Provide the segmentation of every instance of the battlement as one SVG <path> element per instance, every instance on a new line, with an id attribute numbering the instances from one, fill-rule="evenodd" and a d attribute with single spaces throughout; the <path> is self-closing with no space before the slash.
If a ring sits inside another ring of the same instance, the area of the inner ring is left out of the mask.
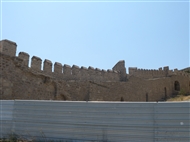
<path id="1" fill-rule="evenodd" d="M 178 94 L 181 90 L 186 93 L 190 92 L 190 74 L 183 71 L 178 71 L 177 69 L 171 70 L 166 66 L 155 70 L 139 69 L 136 67 L 129 67 L 129 74 L 126 74 L 125 61 L 122 60 L 115 64 L 112 69 L 107 70 L 96 68 L 92 66 L 86 67 L 82 66 L 63 64 L 55 61 L 55 63 L 48 59 L 42 59 L 36 56 L 31 56 L 27 53 L 21 52 L 16 55 L 16 51 L 17 45 L 13 41 L 4 40 L 0 42 L 0 80 L 0 91 L 1 99 L 11 99 L 56 100 L 89 101 L 156 101 L 166 99 L 171 96 Z"/>
<path id="2" fill-rule="evenodd" d="M 173 70 L 169 70 L 169 75 L 178 75 L 188 77 L 190 78 L 190 74 L 186 72 L 182 71 L 177 70 L 179 69 L 175 69 Z"/>
<path id="3" fill-rule="evenodd" d="M 129 75 L 133 75 L 137 77 L 144 78 L 154 78 L 167 77 L 168 75 L 168 73 L 169 67 L 160 68 L 157 70 L 140 69 L 139 69 L 136 67 L 130 67 L 129 70 Z"/>
<path id="4" fill-rule="evenodd" d="M 15 56 L 16 55 L 16 51 L 17 45 L 15 42 L 8 40 L 5 39 L 5 40 L 0 41 L 0 52 L 7 55 L 11 56 Z"/>
<path id="5" fill-rule="evenodd" d="M 53 65 L 51 61 L 47 59 L 46 58 L 42 64 L 42 59 L 36 56 L 33 56 L 31 59 L 31 67 L 29 67 L 27 63 L 29 60 L 29 56 L 24 56 L 23 63 L 23 64 L 31 70 L 37 73 L 41 73 L 45 75 L 48 75 L 55 78 L 66 80 L 75 80 L 84 81 L 88 80 L 99 81 L 120 81 L 120 73 L 116 71 L 110 70 L 110 69 L 106 71 L 105 70 L 101 70 L 97 68 L 94 68 L 90 66 L 88 68 L 81 66 L 83 67 L 80 67 L 76 65 L 71 66 L 66 64 L 62 65 L 61 63 L 55 62 L 54 65 L 54 71 L 52 71 L 52 65 Z M 18 54 L 21 55 L 19 54 L 24 53 L 22 52 Z M 25 55 L 28 55 L 26 52 Z"/>
<path id="6" fill-rule="evenodd" d="M 153 70 L 143 69 L 139 69 L 136 67 L 129 67 L 129 73 L 130 77 L 131 75 L 141 78 L 146 78 L 144 79 L 152 78 L 156 78 L 167 77 L 173 75 L 180 75 L 190 77 L 190 75 L 188 73 L 181 71 L 176 70 L 178 69 L 174 69 L 174 72 L 173 70 L 169 70 L 169 67 L 167 66 L 163 67 L 163 68 L 161 67 L 157 70 L 153 69 L 155 70 L 151 69 Z"/>
<path id="7" fill-rule="evenodd" d="M 66 64 L 62 65 L 61 63 L 57 62 L 56 62 L 53 64 L 50 60 L 46 59 L 42 62 L 42 60 L 40 57 L 34 56 L 31 59 L 31 65 L 29 68 L 29 62 L 30 56 L 29 54 L 25 52 L 20 52 L 17 57 L 16 54 L 16 50 L 17 46 L 16 43 L 13 42 L 8 40 L 4 40 L 0 41 L 0 52 L 9 56 L 14 57 L 21 59 L 22 59 L 22 65 L 30 71 L 35 73 L 42 74 L 55 78 L 64 80 L 89 81 L 120 81 L 121 75 L 122 74 L 118 71 L 108 70 L 107 71 L 96 68 L 89 66 L 88 68 L 81 66 L 83 67 L 80 67 L 76 65 L 71 66 Z M 52 70 L 52 68 L 54 65 L 54 70 Z"/>
<path id="8" fill-rule="evenodd" d="M 72 65 L 72 66 L 66 64 L 62 65 L 61 63 L 57 62 L 53 64 L 50 60 L 46 59 L 42 62 L 42 60 L 40 57 L 34 56 L 31 59 L 31 65 L 29 68 L 29 61 L 30 57 L 29 53 L 21 52 L 16 57 L 16 50 L 17 46 L 16 43 L 8 40 L 3 40 L 1 41 L 0 42 L 0 53 L 4 54 L 8 56 L 13 57 L 20 59 L 22 60 L 20 61 L 19 62 L 20 66 L 24 67 L 29 71 L 40 74 L 46 75 L 50 77 L 55 78 L 59 80 L 66 80 L 87 81 L 100 81 L 105 82 L 110 81 L 114 82 L 115 81 L 126 81 L 127 77 L 125 65 L 125 61 L 123 60 L 119 61 L 112 69 L 105 70 L 97 68 L 91 67 L 93 66 L 85 67 L 80 67 L 76 65 Z M 161 68 L 157 70 L 153 70 L 139 69 L 136 67 L 130 67 L 129 70 L 129 76 L 133 75 L 137 77 L 144 78 L 157 78 L 166 77 L 172 75 L 178 75 L 189 76 L 189 74 L 184 72 L 178 71 L 176 68 L 173 72 L 171 69 L 170 71 L 168 66 Z M 54 70 L 52 69 L 54 66 Z"/>

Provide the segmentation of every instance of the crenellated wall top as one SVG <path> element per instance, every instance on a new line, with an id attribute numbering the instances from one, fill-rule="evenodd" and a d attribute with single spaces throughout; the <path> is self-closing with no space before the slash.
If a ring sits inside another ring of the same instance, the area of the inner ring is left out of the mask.
<path id="1" fill-rule="evenodd" d="M 17 57 L 23 60 L 23 65 L 28 68 L 32 71 L 43 73 L 53 77 L 56 77 L 65 79 L 70 80 L 68 79 L 79 80 L 89 80 L 110 81 L 121 81 L 126 80 L 126 74 L 125 61 L 123 60 L 120 61 L 111 69 L 106 70 L 92 67 L 93 66 L 86 67 L 82 66 L 80 67 L 76 65 L 72 65 L 72 66 L 66 64 L 62 65 L 61 63 L 57 62 L 53 64 L 51 60 L 47 59 L 45 59 L 42 63 L 42 59 L 40 57 L 34 56 L 31 59 L 31 64 L 30 68 L 29 65 L 30 55 L 29 54 L 25 52 L 21 52 L 16 56 L 16 52 L 17 44 L 14 42 L 7 40 L 4 40 L 0 41 L 0 52 L 7 55 L 12 56 Z M 144 78 L 165 77 L 171 75 L 180 75 L 189 76 L 189 74 L 187 73 L 181 72 L 176 69 L 175 68 L 173 72 L 171 69 L 170 71 L 168 66 L 166 66 L 162 68 L 162 67 L 157 70 L 138 69 L 137 67 L 130 67 L 129 70 L 129 75 L 132 75 Z"/>

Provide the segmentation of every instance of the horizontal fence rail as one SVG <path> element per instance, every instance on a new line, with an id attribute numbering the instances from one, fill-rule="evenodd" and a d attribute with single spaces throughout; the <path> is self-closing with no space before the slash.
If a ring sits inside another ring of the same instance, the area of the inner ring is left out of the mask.
<path id="1" fill-rule="evenodd" d="M 0 134 L 1 138 L 7 137 L 11 134 L 15 134 L 22 138 L 26 138 L 32 140 L 41 140 L 45 141 L 52 140 L 58 140 L 70 142 L 132 142 L 130 141 L 139 142 L 190 142 L 190 102 L 150 102 L 146 103 L 128 102 L 85 102 L 63 101 L 32 101 L 22 100 L 8 101 L 0 100 L 1 111 L 0 114 L 1 125 Z"/>

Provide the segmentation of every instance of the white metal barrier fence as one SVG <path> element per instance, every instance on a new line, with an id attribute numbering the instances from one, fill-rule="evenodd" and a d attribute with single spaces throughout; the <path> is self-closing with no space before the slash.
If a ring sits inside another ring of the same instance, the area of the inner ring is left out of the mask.
<path id="1" fill-rule="evenodd" d="M 132 102 L 81 102 L 59 101 L 28 101 L 24 100 L 8 101 L 4 101 L 0 100 L 0 113 L 1 117 L 0 134 L 1 138 L 6 137 L 12 133 L 24 138 L 48 141 L 49 140 L 58 140 L 70 142 L 133 142 L 181 142 L 190 142 L 190 102 L 150 102 L 146 103 Z"/>

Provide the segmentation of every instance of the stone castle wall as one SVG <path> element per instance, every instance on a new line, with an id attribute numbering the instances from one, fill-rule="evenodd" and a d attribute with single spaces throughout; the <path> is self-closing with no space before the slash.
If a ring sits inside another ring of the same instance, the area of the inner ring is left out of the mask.
<path id="1" fill-rule="evenodd" d="M 168 66 L 158 70 L 145 70 L 134 68 L 129 68 L 129 74 L 126 74 L 125 61 L 119 61 L 112 69 L 106 71 L 91 67 L 87 68 L 83 67 L 64 65 L 58 62 L 54 63 L 54 70 L 52 71 L 53 63 L 49 60 L 42 61 L 39 57 L 33 56 L 31 59 L 31 67 L 29 67 L 29 54 L 21 51 L 18 56 L 15 56 L 16 52 L 16 43 L 6 40 L 0 41 L 0 99 L 16 99 L 49 100 L 54 100 L 93 101 L 118 101 L 122 100 L 127 101 L 156 101 L 166 97 L 168 97 L 179 92 L 175 88 L 175 81 L 179 81 L 181 90 L 186 92 L 190 92 L 190 78 L 189 74 L 177 70 L 171 71 Z"/>
<path id="2" fill-rule="evenodd" d="M 18 57 L 16 57 L 16 43 L 6 40 L 4 40 L 0 42 L 0 52 L 4 54 L 8 55 L 12 57 L 18 58 L 23 60 L 22 63 L 22 65 L 27 67 L 33 72 L 39 73 L 55 78 L 63 80 L 78 80 L 82 81 L 87 80 L 106 81 L 120 81 L 121 77 L 121 74 L 119 70 L 114 70 L 110 69 L 106 70 L 102 70 L 97 68 L 94 68 L 90 66 L 87 68 L 82 66 L 82 67 L 76 66 L 78 65 L 73 65 L 72 67 L 69 65 L 64 64 L 63 66 L 60 62 L 55 62 L 54 65 L 52 63 L 50 60 L 46 59 L 42 62 L 42 59 L 36 56 L 33 56 L 31 59 L 31 67 L 29 67 L 29 62 L 30 56 L 28 53 L 22 52 L 19 53 Z M 54 66 L 54 70 L 52 72 L 52 67 L 53 65 Z M 124 76 L 123 73 L 122 76 Z"/>
<path id="3" fill-rule="evenodd" d="M 129 76 L 133 75 L 134 76 L 141 78 L 149 79 L 150 78 L 157 78 L 168 77 L 174 75 L 180 75 L 190 77 L 190 74 L 182 71 L 178 71 L 177 69 L 171 70 L 170 71 L 168 66 L 164 67 L 163 66 L 163 70 L 162 67 L 157 70 L 140 69 L 139 69 L 136 67 L 130 67 L 129 70 Z"/>

